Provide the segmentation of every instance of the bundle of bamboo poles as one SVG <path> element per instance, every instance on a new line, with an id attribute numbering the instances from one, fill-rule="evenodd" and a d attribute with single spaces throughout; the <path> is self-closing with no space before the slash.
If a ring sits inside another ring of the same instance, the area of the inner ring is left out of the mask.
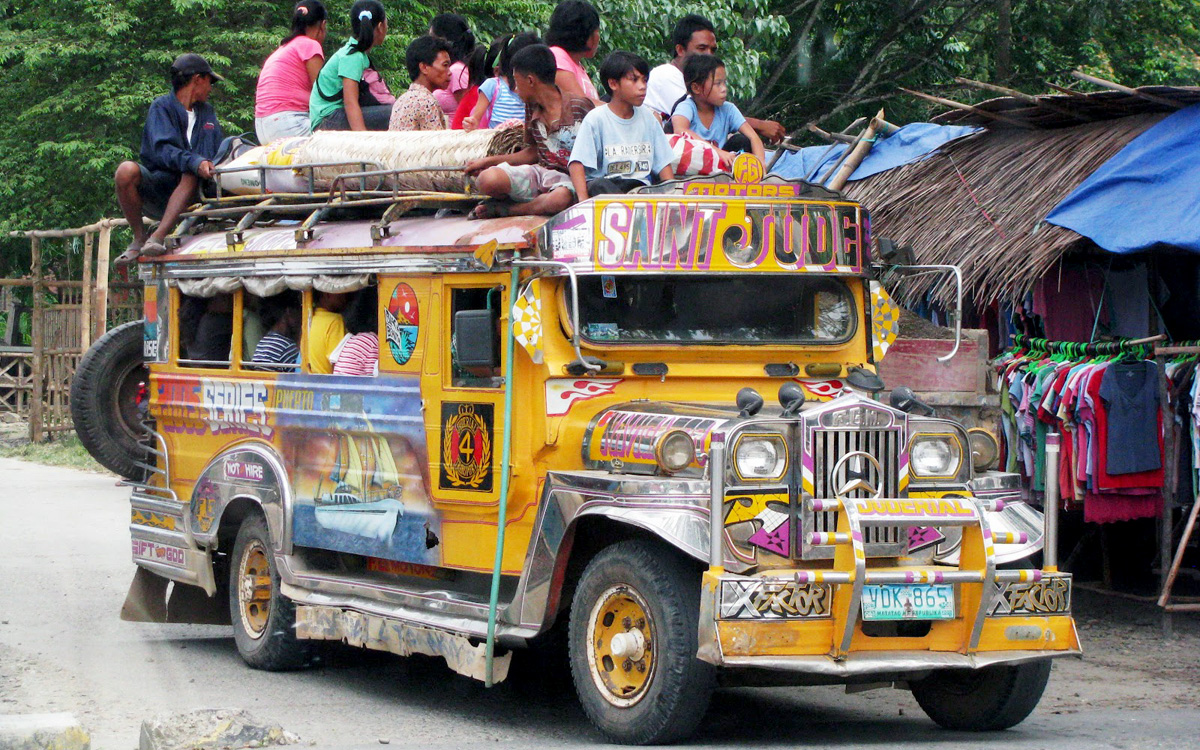
<path id="1" fill-rule="evenodd" d="M 405 170 L 383 181 L 383 187 L 409 190 L 463 192 L 468 188 L 468 178 L 461 170 L 468 162 L 491 155 L 514 152 L 523 148 L 523 128 L 519 126 L 497 129 L 485 129 L 468 132 L 459 130 L 392 132 L 317 131 L 296 150 L 293 163 L 297 165 L 338 162 L 347 166 L 314 169 L 314 188 L 326 189 L 337 175 L 359 170 L 358 163 L 377 164 L 385 170 Z"/>

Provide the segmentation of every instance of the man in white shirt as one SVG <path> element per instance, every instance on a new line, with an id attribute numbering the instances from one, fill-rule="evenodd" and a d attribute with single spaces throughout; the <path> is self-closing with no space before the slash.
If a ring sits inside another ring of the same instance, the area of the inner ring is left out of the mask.
<path id="1" fill-rule="evenodd" d="M 669 117 L 675 104 L 686 95 L 682 71 L 685 59 L 691 54 L 716 54 L 717 42 L 714 28 L 709 20 L 697 14 L 687 14 L 676 23 L 671 36 L 675 56 L 673 60 L 653 68 L 650 73 L 644 105 L 664 117 Z M 787 135 L 784 127 L 778 122 L 747 117 L 747 122 L 765 141 L 773 143 L 781 141 Z"/>

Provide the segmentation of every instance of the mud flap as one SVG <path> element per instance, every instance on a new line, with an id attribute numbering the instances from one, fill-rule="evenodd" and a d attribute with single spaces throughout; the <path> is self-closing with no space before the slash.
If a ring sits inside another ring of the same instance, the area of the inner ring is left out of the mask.
<path id="1" fill-rule="evenodd" d="M 125 621 L 167 623 L 167 605 L 166 594 L 169 581 L 140 566 L 138 566 L 120 613 L 121 619 Z"/>
<path id="2" fill-rule="evenodd" d="M 229 609 L 219 587 L 217 596 L 210 598 L 203 589 L 193 585 L 174 582 L 168 596 L 168 586 L 173 582 L 142 567 L 138 567 L 120 612 L 121 619 L 125 621 L 166 623 L 227 625 L 231 623 Z"/>

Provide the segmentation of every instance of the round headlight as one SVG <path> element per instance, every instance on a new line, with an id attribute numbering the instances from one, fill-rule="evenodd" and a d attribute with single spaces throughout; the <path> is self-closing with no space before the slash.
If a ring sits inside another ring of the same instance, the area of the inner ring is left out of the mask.
<path id="1" fill-rule="evenodd" d="M 950 477 L 957 474 L 961 459 L 961 451 L 958 441 L 949 436 L 939 435 L 915 437 L 910 446 L 910 465 L 914 475 L 918 477 Z"/>
<path id="2" fill-rule="evenodd" d="M 744 480 L 772 480 L 781 478 L 786 468 L 787 458 L 785 443 L 780 435 L 748 436 L 739 437 L 735 453 L 735 466 L 739 477 Z"/>
<path id="3" fill-rule="evenodd" d="M 682 470 L 691 464 L 696 459 L 695 444 L 691 436 L 681 430 L 671 430 L 659 438 L 655 450 L 655 458 L 660 468 L 667 473 L 674 473 Z"/>
<path id="4" fill-rule="evenodd" d="M 994 468 L 999 457 L 999 446 L 996 438 L 989 432 L 981 427 L 968 430 L 968 439 L 971 451 L 973 468 L 978 472 L 985 471 Z"/>

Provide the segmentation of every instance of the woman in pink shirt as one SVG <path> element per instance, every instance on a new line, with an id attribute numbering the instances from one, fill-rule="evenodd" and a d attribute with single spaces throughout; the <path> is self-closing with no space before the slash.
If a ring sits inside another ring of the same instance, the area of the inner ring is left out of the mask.
<path id="1" fill-rule="evenodd" d="M 591 99 L 598 105 L 602 103 L 593 84 L 581 63 L 582 59 L 594 57 L 599 45 L 599 31 L 600 21 L 598 13 L 594 6 L 584 0 L 564 0 L 557 5 L 551 16 L 545 40 L 554 55 L 558 69 L 555 83 L 566 98 L 572 96 Z"/>
<path id="2" fill-rule="evenodd" d="M 476 40 L 465 18 L 456 13 L 441 13 L 432 19 L 429 31 L 431 35 L 445 39 L 451 47 L 450 85 L 433 93 L 448 118 L 454 115 L 461 101 L 471 87 L 469 79 L 469 58 L 476 46 Z"/>
<path id="3" fill-rule="evenodd" d="M 300 0 L 293 9 L 291 33 L 266 60 L 259 77 L 256 93 L 255 128 L 260 143 L 265 144 L 284 137 L 308 135 L 311 131 L 309 104 L 311 89 L 324 63 L 323 44 L 326 36 L 326 10 L 320 0 Z"/>

